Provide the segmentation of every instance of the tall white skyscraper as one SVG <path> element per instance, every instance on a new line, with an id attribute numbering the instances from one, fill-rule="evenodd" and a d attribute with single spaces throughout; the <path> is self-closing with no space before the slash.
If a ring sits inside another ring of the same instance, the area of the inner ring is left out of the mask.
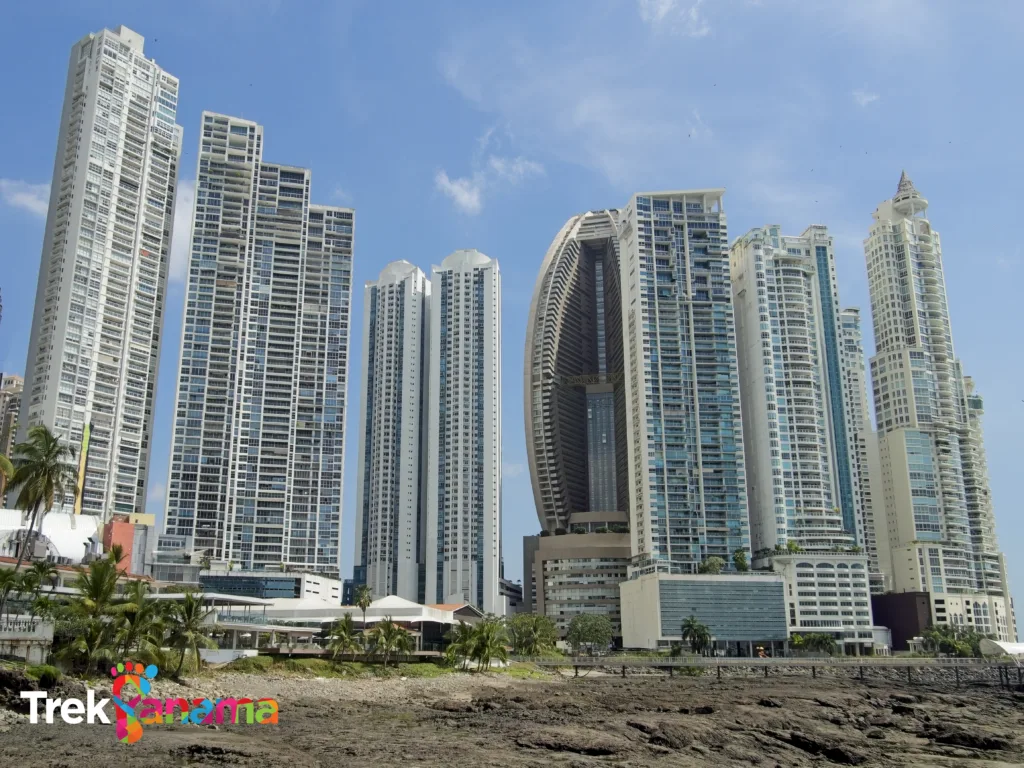
<path id="1" fill-rule="evenodd" d="M 885 526 L 878 525 L 879 537 L 887 535 L 888 557 L 882 557 L 882 566 L 891 576 L 891 586 L 896 592 L 929 591 L 935 623 L 971 628 L 1007 639 L 1015 637 L 1003 554 L 998 551 L 980 422 L 982 399 L 964 376 L 954 352 L 943 272 L 940 238 L 926 217 L 927 203 L 904 172 L 894 197 L 877 207 L 865 246 L 876 350 L 870 362 L 879 442 Z"/>
<path id="2" fill-rule="evenodd" d="M 420 569 L 424 556 L 427 412 L 427 387 L 429 360 L 429 314 L 431 285 L 423 271 L 406 261 L 388 263 L 376 281 L 367 282 L 364 291 L 363 348 L 359 442 L 358 498 L 360 506 L 355 526 L 355 568 L 375 596 L 396 595 L 415 602 L 423 599 Z"/>
<path id="3" fill-rule="evenodd" d="M 749 557 L 750 547 L 734 316 L 722 189 L 635 194 L 619 215 L 619 247 L 622 290 L 626 423 L 629 464 L 629 499 L 633 576 L 645 573 L 693 574 L 710 555 L 723 559 L 731 571 L 737 549 Z"/>
<path id="4" fill-rule="evenodd" d="M 487 612 L 501 613 L 499 592 L 501 537 L 501 286 L 498 262 L 475 250 L 458 250 L 432 269 L 430 311 L 428 461 L 425 584 L 425 597 L 428 602 L 468 602 Z"/>
<path id="5" fill-rule="evenodd" d="M 65 498 L 78 511 L 95 514 L 144 512 L 155 393 L 174 204 L 182 131 L 175 121 L 179 81 L 143 55 L 144 38 L 124 26 L 86 36 L 73 46 L 69 63 L 32 324 L 19 429 L 20 440 L 32 426 L 44 424 L 81 452 L 84 475 L 79 499 Z"/>
<path id="6" fill-rule="evenodd" d="M 840 475 L 851 472 L 843 402 L 842 376 L 837 341 L 839 335 L 832 240 L 824 226 L 811 226 L 800 237 L 782 236 L 777 225 L 749 231 L 732 246 L 731 273 L 736 313 L 752 538 L 754 551 L 794 542 L 812 553 L 851 548 L 857 542 L 853 500 L 844 498 Z"/>
<path id="7" fill-rule="evenodd" d="M 195 549 L 248 569 L 288 567 L 336 575 L 340 568 L 341 509 L 354 211 L 310 204 L 311 170 L 263 162 L 263 128 L 250 120 L 203 112 L 196 191 L 165 524 L 165 533 L 192 537 Z"/>
<path id="8" fill-rule="evenodd" d="M 880 567 L 877 537 L 881 514 L 876 520 L 876 503 L 881 505 L 880 472 L 877 435 L 871 421 L 865 369 L 865 360 L 859 308 L 846 308 L 840 311 L 840 349 L 842 357 L 842 366 L 844 410 L 847 416 L 847 433 L 850 447 L 858 542 L 869 556 L 871 589 L 873 593 L 885 592 L 884 575 Z"/>

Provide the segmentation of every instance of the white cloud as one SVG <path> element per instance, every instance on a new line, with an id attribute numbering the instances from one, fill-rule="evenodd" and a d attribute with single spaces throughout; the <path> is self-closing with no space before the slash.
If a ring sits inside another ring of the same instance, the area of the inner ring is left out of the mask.
<path id="1" fill-rule="evenodd" d="M 467 176 L 451 178 L 443 168 L 435 174 L 435 187 L 451 199 L 461 212 L 472 215 L 478 214 L 482 209 L 485 195 L 503 185 L 514 186 L 529 178 L 545 174 L 545 170 L 542 164 L 522 156 L 510 157 L 492 153 L 485 155 L 488 150 L 497 151 L 512 140 L 511 132 L 507 127 L 499 134 L 495 125 L 487 129 L 477 141 L 471 160 L 472 172 Z"/>
<path id="2" fill-rule="evenodd" d="M 710 23 L 701 11 L 704 0 L 637 0 L 640 17 L 646 23 L 656 28 L 665 28 L 673 33 L 691 37 L 704 37 L 711 33 Z"/>
<path id="3" fill-rule="evenodd" d="M 852 96 L 855 102 L 861 107 L 865 107 L 879 99 L 879 94 L 863 89 L 857 89 L 852 92 Z"/>
<path id="4" fill-rule="evenodd" d="M 435 177 L 435 187 L 442 192 L 452 200 L 460 211 L 472 215 L 479 213 L 482 208 L 482 193 L 483 181 L 480 174 L 475 174 L 473 178 L 466 177 L 451 179 L 443 169 L 438 171 Z"/>
<path id="5" fill-rule="evenodd" d="M 540 163 L 520 157 L 512 159 L 491 155 L 488 160 L 488 166 L 498 178 L 517 184 L 529 176 L 544 175 L 544 168 Z"/>
<path id="6" fill-rule="evenodd" d="M 509 479 L 518 477 L 522 475 L 526 472 L 526 465 L 523 463 L 503 463 L 502 468 L 502 472 L 503 478 Z"/>
<path id="7" fill-rule="evenodd" d="M 168 274 L 168 279 L 176 283 L 184 280 L 187 274 L 191 240 L 192 219 L 194 210 L 195 192 L 195 181 L 179 179 L 177 186 Z"/>
<path id="8" fill-rule="evenodd" d="M 162 512 L 164 508 L 166 492 L 166 484 L 157 482 L 151 485 L 148 491 L 146 502 L 146 509 L 149 514 L 158 514 Z"/>
<path id="9" fill-rule="evenodd" d="M 46 217 L 48 209 L 50 190 L 50 184 L 32 184 L 24 181 L 2 178 L 0 182 L 0 198 L 5 204 L 15 208 L 19 208 L 39 217 Z"/>

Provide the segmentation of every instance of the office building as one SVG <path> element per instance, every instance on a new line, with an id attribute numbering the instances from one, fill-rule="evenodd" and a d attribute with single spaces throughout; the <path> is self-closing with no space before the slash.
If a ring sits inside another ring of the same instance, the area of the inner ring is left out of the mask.
<path id="1" fill-rule="evenodd" d="M 627 447 L 623 382 L 624 359 L 617 209 L 574 215 L 559 232 L 545 255 L 531 301 L 525 352 L 524 408 L 528 462 L 542 535 L 525 539 L 524 600 L 530 610 L 550 617 L 563 637 L 573 616 L 583 613 L 601 613 L 611 620 L 617 637 L 621 634 L 618 583 L 625 578 L 629 559 Z"/>
<path id="2" fill-rule="evenodd" d="M 881 558 L 894 592 L 929 592 L 934 622 L 994 634 L 1001 640 L 1015 640 L 1004 556 L 998 550 L 981 427 L 983 400 L 963 373 L 954 351 L 944 279 L 940 238 L 926 216 L 928 204 L 904 172 L 894 196 L 877 207 L 865 244 L 876 351 L 870 362 L 879 445 L 884 522 L 878 526 L 878 538 L 886 537 L 888 555 Z"/>
<path id="3" fill-rule="evenodd" d="M 773 656 L 783 655 L 789 637 L 786 620 L 783 577 L 775 573 L 736 573 L 712 575 L 689 575 L 650 572 L 622 583 L 622 606 L 623 644 L 625 648 L 664 649 L 682 641 L 682 625 L 690 616 L 709 628 L 714 654 L 728 656 L 755 657 L 760 647 Z"/>
<path id="4" fill-rule="evenodd" d="M 749 557 L 750 547 L 738 370 L 725 215 L 722 205 L 723 189 L 635 194 L 620 215 L 619 238 L 622 283 L 624 362 L 624 391 L 628 453 L 630 529 L 632 555 L 631 576 L 649 572 L 693 574 L 711 555 L 723 559 L 730 570 L 737 549 Z"/>
<path id="5" fill-rule="evenodd" d="M 485 612 L 498 613 L 501 607 L 499 591 L 501 539 L 501 286 L 498 262 L 475 250 L 458 250 L 432 269 L 430 307 L 428 461 L 426 500 L 425 600 L 438 603 L 469 603 Z"/>
<path id="6" fill-rule="evenodd" d="M 164 533 L 192 538 L 195 551 L 249 570 L 284 568 L 339 575 L 343 459 L 354 212 L 350 209 L 311 204 L 311 170 L 263 161 L 263 127 L 250 120 L 203 112 L 199 142 L 198 167 Z"/>
<path id="7" fill-rule="evenodd" d="M 98 515 L 144 512 L 157 373 L 182 130 L 175 122 L 179 81 L 144 56 L 144 38 L 124 26 L 82 37 L 71 49 L 32 324 L 19 423 L 19 440 L 35 425 L 43 424 L 78 451 L 80 464 L 80 497 L 69 494 L 63 501 L 69 510 Z"/>
<path id="8" fill-rule="evenodd" d="M 21 405 L 24 381 L 22 377 L 12 374 L 1 374 L 0 379 L 0 454 L 13 459 L 13 449 L 16 443 L 18 422 Z M 7 507 L 6 478 L 0 474 L 0 508 Z"/>
<path id="9" fill-rule="evenodd" d="M 231 595 L 256 598 L 267 600 L 282 598 L 319 600 L 326 604 L 341 605 L 342 581 L 317 574 L 305 572 L 281 571 L 277 572 L 233 570 L 219 568 L 214 570 L 202 570 L 199 575 L 199 583 L 202 591 L 222 595 Z"/>
<path id="10" fill-rule="evenodd" d="M 355 568 L 365 568 L 365 582 L 376 596 L 397 595 L 405 599 L 422 602 L 425 529 L 426 438 L 430 284 L 422 270 L 403 260 L 387 264 L 376 281 L 367 282 L 364 291 L 363 348 L 362 364 L 357 498 L 360 505 L 355 526 Z"/>

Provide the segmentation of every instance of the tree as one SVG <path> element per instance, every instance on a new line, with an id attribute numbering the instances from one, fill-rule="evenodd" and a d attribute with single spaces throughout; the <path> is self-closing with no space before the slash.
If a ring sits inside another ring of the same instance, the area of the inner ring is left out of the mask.
<path id="1" fill-rule="evenodd" d="M 854 546 L 849 547 L 848 551 L 851 553 L 859 553 L 863 552 L 863 550 L 861 546 L 857 545 L 852 545 Z"/>
<path id="2" fill-rule="evenodd" d="M 413 648 L 413 642 L 411 634 L 404 628 L 396 624 L 389 616 L 377 623 L 369 632 L 367 636 L 371 644 L 374 653 L 379 653 L 383 659 L 383 664 L 386 669 L 392 653 L 411 653 Z"/>
<path id="3" fill-rule="evenodd" d="M 112 607 L 115 617 L 115 645 L 124 656 L 150 662 L 160 662 L 160 650 L 165 632 L 164 615 L 162 604 L 151 597 L 148 583 L 140 580 L 134 580 L 128 584 L 123 601 Z"/>
<path id="4" fill-rule="evenodd" d="M 693 652 L 697 654 L 702 655 L 711 645 L 711 635 L 709 627 L 701 622 L 694 615 L 690 615 L 683 623 L 681 627 L 681 637 L 684 642 L 688 642 Z"/>
<path id="5" fill-rule="evenodd" d="M 492 659 L 496 658 L 503 662 L 507 661 L 507 652 L 505 644 L 507 639 L 502 621 L 496 617 L 487 617 L 476 625 L 473 631 L 471 656 L 477 663 L 477 671 L 483 671 L 489 669 L 491 665 Z"/>
<path id="6" fill-rule="evenodd" d="M 825 653 L 830 656 L 835 655 L 839 650 L 838 645 L 833 635 L 826 633 L 809 633 L 803 637 L 803 647 L 812 652 L 818 652 Z"/>
<path id="7" fill-rule="evenodd" d="M 90 619 L 102 619 L 108 614 L 115 600 L 118 574 L 114 560 L 105 557 L 97 559 L 89 563 L 87 568 L 78 568 L 78 574 L 71 584 L 79 593 L 77 598 L 72 604 L 79 614 Z"/>
<path id="8" fill-rule="evenodd" d="M 9 486 L 18 489 L 18 504 L 21 509 L 31 512 L 23 546 L 19 546 L 19 555 L 15 567 L 15 573 L 19 570 L 38 532 L 34 533 L 37 523 L 41 526 L 42 518 L 41 511 L 48 513 L 52 510 L 55 500 L 62 500 L 67 494 L 77 494 L 75 470 L 72 464 L 75 456 L 75 449 L 63 444 L 46 426 L 38 425 L 29 428 L 27 441 L 14 445 L 12 466 L 14 470 Z"/>
<path id="9" fill-rule="evenodd" d="M 734 551 L 732 559 L 737 572 L 745 572 L 749 571 L 749 565 L 745 550 L 739 548 Z"/>
<path id="10" fill-rule="evenodd" d="M 965 627 L 946 625 L 933 625 L 922 634 L 925 644 L 932 652 L 953 655 L 965 658 L 974 657 L 981 657 L 980 642 L 984 639 L 992 639 L 992 635 L 984 634 Z"/>
<path id="11" fill-rule="evenodd" d="M 0 617 L 4 616 L 8 596 L 12 591 L 16 591 L 20 580 L 18 576 L 14 570 L 10 568 L 0 569 Z"/>
<path id="12" fill-rule="evenodd" d="M 66 646 L 57 653 L 58 658 L 68 661 L 88 672 L 93 672 L 101 661 L 107 662 L 112 660 L 117 656 L 111 642 L 111 624 L 101 619 L 87 619 L 80 633 Z"/>
<path id="13" fill-rule="evenodd" d="M 549 617 L 530 613 L 519 613 L 506 618 L 505 623 L 508 636 L 512 649 L 512 653 L 516 655 L 535 656 L 554 647 L 558 637 L 554 623 Z"/>
<path id="14" fill-rule="evenodd" d="M 566 639 L 572 648 L 574 655 L 578 655 L 581 648 L 586 647 L 592 651 L 595 646 L 606 649 L 612 641 L 613 635 L 613 629 L 610 621 L 607 616 L 591 614 L 577 614 L 570 622 L 567 632 Z"/>
<path id="15" fill-rule="evenodd" d="M 336 659 L 340 654 L 351 653 L 354 662 L 356 652 L 360 647 L 358 636 L 351 613 L 346 613 L 343 618 L 332 627 L 328 636 L 329 641 L 328 648 L 332 654 L 332 659 Z"/>
<path id="16" fill-rule="evenodd" d="M 802 547 L 794 540 L 787 540 L 785 547 L 786 551 L 790 554 L 794 554 L 803 552 Z"/>
<path id="17" fill-rule="evenodd" d="M 698 567 L 698 573 L 716 575 L 720 574 L 725 566 L 725 561 L 721 558 L 716 556 L 712 556 L 705 559 Z"/>
<path id="18" fill-rule="evenodd" d="M 49 591 L 52 592 L 56 587 L 59 580 L 59 572 L 55 565 L 47 561 L 37 561 L 31 565 L 31 569 L 37 576 L 40 587 L 47 584 L 49 585 Z"/>
<path id="19" fill-rule="evenodd" d="M 364 636 L 363 640 L 365 646 L 366 624 L 366 612 L 372 603 L 373 598 L 372 593 L 368 585 L 363 584 L 356 587 L 354 594 L 354 603 L 362 611 L 362 622 L 361 629 Z"/>
<path id="20" fill-rule="evenodd" d="M 205 620 L 213 613 L 213 609 L 206 609 L 203 604 L 201 595 L 186 591 L 181 601 L 174 604 L 169 616 L 169 624 L 170 632 L 168 638 L 169 646 L 180 651 L 179 661 L 173 676 L 178 677 L 184 665 L 186 651 L 192 651 L 197 668 L 201 665 L 200 648 L 209 648 L 217 646 L 206 634 L 208 627 Z"/>
<path id="21" fill-rule="evenodd" d="M 472 655 L 474 638 L 474 630 L 472 626 L 460 619 L 458 624 L 454 626 L 445 636 L 449 643 L 445 653 L 447 663 L 453 667 L 457 665 L 462 669 L 466 669 Z"/>
<path id="22" fill-rule="evenodd" d="M 30 605 L 30 616 L 33 621 L 35 617 L 34 602 L 39 596 L 41 585 L 38 574 L 32 568 L 22 573 L 20 577 L 17 589 L 19 596 L 23 601 L 27 598 Z"/>
<path id="23" fill-rule="evenodd" d="M 108 550 L 107 555 L 116 566 L 119 566 L 125 556 L 123 546 L 118 543 L 113 543 Z M 127 569 L 122 569 L 123 573 Z"/>

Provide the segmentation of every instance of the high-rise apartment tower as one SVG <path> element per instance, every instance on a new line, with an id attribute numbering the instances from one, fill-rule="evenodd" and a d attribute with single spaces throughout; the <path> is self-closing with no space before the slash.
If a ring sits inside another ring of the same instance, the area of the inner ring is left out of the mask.
<path id="1" fill-rule="evenodd" d="M 939 237 L 926 216 L 927 203 L 904 172 L 893 197 L 877 207 L 865 246 L 876 350 L 870 362 L 880 454 L 884 526 L 879 525 L 878 538 L 887 537 L 888 556 L 881 559 L 895 592 L 929 591 L 934 623 L 965 627 L 1011 640 L 1015 637 L 1004 556 L 998 551 L 981 428 L 982 400 L 964 374 L 954 352 Z"/>
<path id="2" fill-rule="evenodd" d="M 205 112 L 202 117 L 196 189 L 165 525 L 165 533 L 193 537 L 194 549 L 248 569 L 287 567 L 337 575 L 340 566 L 341 511 L 354 211 L 310 203 L 311 170 L 263 161 L 263 127 L 249 120 Z"/>
<path id="3" fill-rule="evenodd" d="M 81 512 L 100 514 L 144 512 L 156 384 L 182 130 L 176 123 L 178 80 L 143 55 L 144 38 L 124 26 L 86 36 L 73 46 L 69 63 L 32 324 L 19 428 L 21 439 L 30 427 L 42 424 L 79 451 L 82 474 L 80 497 L 61 500 Z"/>
<path id="4" fill-rule="evenodd" d="M 465 601 L 488 613 L 501 611 L 499 590 L 501 541 L 501 285 L 498 262 L 475 250 L 459 250 L 448 256 L 431 274 L 427 492 L 426 497 L 425 600 L 440 603 Z"/>
<path id="5" fill-rule="evenodd" d="M 355 531 L 355 568 L 365 570 L 365 581 L 375 596 L 397 595 L 408 600 L 420 601 L 423 584 L 421 570 L 424 560 L 427 402 L 430 284 L 422 270 L 403 260 L 387 264 L 376 281 L 367 282 L 364 291 L 363 348 L 359 440 L 358 509 Z"/>

